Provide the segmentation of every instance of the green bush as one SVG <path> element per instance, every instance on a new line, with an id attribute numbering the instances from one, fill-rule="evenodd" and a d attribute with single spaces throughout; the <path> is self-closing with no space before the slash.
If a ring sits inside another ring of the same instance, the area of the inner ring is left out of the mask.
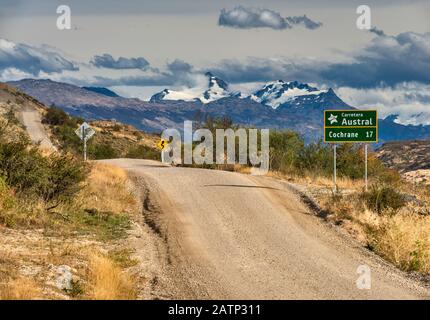
<path id="1" fill-rule="evenodd" d="M 320 141 L 308 144 L 299 152 L 298 168 L 298 172 L 303 175 L 324 176 L 331 176 L 333 169 L 333 153 L 330 147 L 324 144 Z"/>
<path id="2" fill-rule="evenodd" d="M 390 211 L 392 213 L 396 212 L 405 205 L 406 202 L 402 194 L 397 191 L 393 187 L 383 184 L 376 183 L 371 186 L 369 191 L 361 193 L 361 198 L 364 202 L 368 208 L 377 213 L 380 214 L 386 211 Z"/>
<path id="3" fill-rule="evenodd" d="M 284 173 L 291 174 L 330 177 L 333 173 L 333 147 L 321 141 L 305 144 L 303 139 L 297 133 L 290 131 L 270 131 L 270 166 L 271 170 L 279 171 Z M 356 144 L 346 143 L 338 146 L 336 155 L 337 157 L 337 173 L 339 177 L 345 177 L 353 179 L 360 179 L 364 177 L 365 162 L 363 148 L 362 144 Z M 394 185 L 400 181 L 400 175 L 396 172 L 387 168 L 371 153 L 369 153 L 368 162 L 368 175 L 381 183 L 390 185 Z"/>
<path id="4" fill-rule="evenodd" d="M 340 145 L 337 149 L 337 160 L 338 174 L 341 176 L 348 177 L 354 179 L 359 179 L 364 177 L 364 169 L 365 161 L 364 157 L 363 146 L 357 144 L 345 143 Z"/>
<path id="5" fill-rule="evenodd" d="M 4 115 L 6 122 L 5 126 L 14 125 L 20 125 L 20 122 L 16 116 L 14 109 L 12 107 L 8 109 Z"/>
<path id="6" fill-rule="evenodd" d="M 18 191 L 24 193 L 35 193 L 39 191 L 40 186 L 47 184 L 47 179 L 46 160 L 35 147 L 29 147 L 29 141 L 23 136 L 15 141 L 9 141 L 0 143 L 0 170 L 8 185 L 13 187 Z"/>
<path id="7" fill-rule="evenodd" d="M 120 157 L 118 152 L 111 144 L 107 143 L 98 143 L 96 144 L 90 144 L 88 147 L 88 155 L 90 159 L 100 160 L 101 159 L 111 159 Z"/>
<path id="8" fill-rule="evenodd" d="M 272 131 L 269 136 L 270 142 L 270 169 L 283 172 L 288 172 L 295 171 L 299 167 L 300 163 L 300 153 L 304 147 L 304 142 L 297 133 L 290 131 Z"/>
<path id="9" fill-rule="evenodd" d="M 82 142 L 78 136 L 76 135 L 75 131 L 78 127 L 72 127 L 67 125 L 63 125 L 61 126 L 57 126 L 53 127 L 52 131 L 53 133 L 57 138 L 60 142 L 63 147 L 63 149 L 77 153 L 75 152 L 79 151 L 81 154 L 82 152 Z"/>
<path id="10" fill-rule="evenodd" d="M 51 106 L 48 110 L 44 116 L 43 120 L 43 124 L 44 123 L 51 125 L 68 125 L 72 126 L 76 125 L 76 122 L 63 110 L 54 106 Z"/>
<path id="11" fill-rule="evenodd" d="M 69 155 L 63 155 L 53 154 L 47 159 L 48 171 L 47 180 L 48 182 L 41 191 L 40 195 L 46 202 L 57 201 L 69 201 L 81 188 L 81 184 L 85 179 L 87 169 L 82 162 Z"/>
<path id="12" fill-rule="evenodd" d="M 37 148 L 31 146 L 28 140 L 24 135 L 13 141 L 6 141 L 0 137 L 0 173 L 3 177 L 7 185 L 13 188 L 20 194 L 28 196 L 35 196 L 47 202 L 60 202 L 69 200 L 75 193 L 79 191 L 81 182 L 84 180 L 86 171 L 84 165 L 68 155 L 62 155 L 52 154 L 48 156 L 43 156 Z"/>
<path id="13" fill-rule="evenodd" d="M 147 159 L 160 160 L 160 152 L 154 149 L 144 145 L 139 145 L 137 146 L 131 147 L 128 151 L 125 156 L 126 158 L 141 159 Z"/>

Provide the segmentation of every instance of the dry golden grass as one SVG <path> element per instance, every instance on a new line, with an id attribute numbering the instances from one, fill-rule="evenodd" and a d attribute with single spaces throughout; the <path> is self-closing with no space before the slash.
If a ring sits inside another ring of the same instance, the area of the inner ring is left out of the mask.
<path id="1" fill-rule="evenodd" d="M 122 169 L 114 166 L 98 163 L 94 163 L 91 173 L 88 179 L 88 184 L 81 193 L 80 197 L 82 202 L 86 205 L 103 212 L 126 213 L 130 214 L 130 213 L 135 212 L 137 204 L 134 197 L 127 187 L 127 173 Z"/>
<path id="2" fill-rule="evenodd" d="M 66 298 L 115 299 L 135 299 L 134 283 L 121 269 L 129 267 L 115 264 L 110 258 L 99 254 L 88 254 L 89 250 L 98 252 L 111 250 L 108 234 L 117 240 L 122 241 L 119 236 L 113 237 L 122 226 L 124 219 L 108 218 L 112 216 L 117 217 L 128 216 L 138 212 L 137 203 L 127 187 L 127 177 L 124 171 L 113 166 L 94 164 L 87 185 L 74 203 L 66 203 L 55 208 L 55 212 L 47 212 L 43 202 L 18 198 L 4 183 L 0 185 L 0 225 L 7 228 L 8 237 L 0 237 L 0 242 L 7 252 L 13 253 L 6 262 L 3 252 L 0 252 L 0 299 L 59 299 Z M 83 291 L 66 292 L 60 291 L 51 284 L 47 284 L 48 291 L 39 291 L 36 282 L 22 277 L 26 275 L 15 266 L 23 266 L 30 269 L 36 268 L 39 277 L 49 279 L 53 274 L 49 266 L 68 265 L 77 270 L 82 280 Z M 84 208 L 95 209 L 101 212 L 110 212 L 100 218 L 85 213 Z M 38 226 L 46 227 L 48 239 L 36 229 Z M 96 240 L 103 235 L 103 242 Z"/>
<path id="3" fill-rule="evenodd" d="M 90 299 L 99 300 L 127 300 L 136 298 L 136 292 L 134 286 L 133 279 L 124 272 L 107 257 L 93 251 L 89 258 L 89 269 L 87 277 L 89 285 L 88 296 Z"/>
<path id="4" fill-rule="evenodd" d="M 347 195 L 336 199 L 326 193 L 319 196 L 318 201 L 321 207 L 330 213 L 328 219 L 337 223 L 339 223 L 357 239 L 365 245 L 371 248 L 378 254 L 394 264 L 401 269 L 407 271 L 418 271 L 424 273 L 430 274 L 430 215 L 421 215 L 424 206 L 419 206 L 409 203 L 398 212 L 388 212 L 381 214 L 369 210 L 356 194 Z"/>
<path id="5" fill-rule="evenodd" d="M 295 183 L 314 186 L 318 187 L 322 187 L 333 188 L 333 178 L 329 177 L 325 177 L 316 175 L 314 176 L 290 175 L 279 172 L 270 171 L 267 175 L 273 177 L 287 180 Z M 338 188 L 342 189 L 357 190 L 361 190 L 364 186 L 364 179 L 356 180 L 351 179 L 346 177 L 338 177 L 336 181 Z"/>
<path id="6" fill-rule="evenodd" d="M 12 228 L 17 227 L 32 227 L 44 225 L 49 218 L 46 212 L 44 203 L 39 200 L 17 198 L 12 189 L 9 189 L 0 179 L 0 225 Z"/>
<path id="7" fill-rule="evenodd" d="M 56 152 L 56 151 L 50 148 L 40 146 L 39 149 L 42 155 L 47 157 L 52 154 Z"/>
<path id="8" fill-rule="evenodd" d="M 41 289 L 37 286 L 36 282 L 27 278 L 21 277 L 16 279 L 11 280 L 6 284 L 0 287 L 0 300 L 33 300 L 41 298 Z"/>
<path id="9" fill-rule="evenodd" d="M 375 251 L 402 269 L 408 271 L 418 271 L 430 274 L 430 216 L 420 216 L 411 212 L 398 214 L 392 217 L 383 217 L 380 227 L 375 230 L 373 244 Z"/>

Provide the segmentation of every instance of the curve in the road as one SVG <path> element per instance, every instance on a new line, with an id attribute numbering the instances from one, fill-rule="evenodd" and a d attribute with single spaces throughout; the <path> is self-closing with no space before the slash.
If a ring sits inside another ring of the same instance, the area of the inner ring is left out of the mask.
<path id="1" fill-rule="evenodd" d="M 30 138 L 32 142 L 36 143 L 40 143 L 40 148 L 52 152 L 57 150 L 49 138 L 42 124 L 41 120 L 41 116 L 39 112 L 34 108 L 29 107 L 25 107 L 21 112 L 22 121 Z"/>
<path id="2" fill-rule="evenodd" d="M 185 288 L 179 298 L 252 299 L 403 299 L 430 298 L 429 289 L 363 248 L 357 243 L 320 219 L 312 215 L 286 182 L 265 177 L 254 177 L 231 172 L 164 166 L 158 162 L 146 160 L 117 159 L 104 162 L 119 166 L 142 178 L 148 191 L 157 197 L 167 229 L 172 261 Z M 361 265 L 369 266 L 371 273 L 371 289 L 359 289 L 356 284 L 359 275 L 356 269 Z"/>

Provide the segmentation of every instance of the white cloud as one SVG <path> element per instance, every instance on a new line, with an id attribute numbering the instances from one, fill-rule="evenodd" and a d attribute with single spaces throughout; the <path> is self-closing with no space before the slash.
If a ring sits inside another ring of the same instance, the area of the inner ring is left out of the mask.
<path id="1" fill-rule="evenodd" d="M 66 70 L 79 70 L 75 63 L 66 58 L 55 49 L 48 46 L 43 46 L 37 47 L 19 43 L 14 43 L 10 41 L 0 38 L 0 72 L 4 72 L 6 69 L 15 70 L 35 76 L 37 76 L 42 72 L 49 73 L 47 74 L 60 72 Z"/>
<path id="2" fill-rule="evenodd" d="M 269 28 L 277 30 L 288 29 L 292 28 L 293 26 L 300 25 L 308 29 L 316 29 L 322 26 L 322 23 L 311 20 L 306 15 L 289 17 L 282 17 L 280 13 L 269 9 L 261 8 L 251 8 L 239 6 L 232 9 L 222 9 L 219 17 L 218 24 L 221 26 L 231 27 L 240 29 L 261 28 Z"/>
<path id="3" fill-rule="evenodd" d="M 398 114 L 397 122 L 404 124 L 420 125 L 418 124 L 430 125 L 430 85 L 426 85 L 417 83 L 403 83 L 393 87 L 385 87 L 365 89 L 361 89 L 346 87 L 339 87 L 336 91 L 341 98 L 349 104 L 358 108 L 367 109 L 378 109 L 380 119 L 393 114 Z"/>
<path id="4" fill-rule="evenodd" d="M 19 80 L 24 78 L 28 78 L 32 76 L 31 74 L 25 72 L 15 68 L 6 68 L 8 69 L 1 70 L 0 73 L 0 81 L 2 82 Z"/>

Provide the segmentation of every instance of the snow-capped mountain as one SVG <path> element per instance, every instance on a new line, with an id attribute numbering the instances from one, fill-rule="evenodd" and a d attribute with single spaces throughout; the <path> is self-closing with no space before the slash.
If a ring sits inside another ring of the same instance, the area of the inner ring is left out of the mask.
<path id="1" fill-rule="evenodd" d="M 162 91 L 153 95 L 150 100 L 152 102 L 157 102 L 165 100 L 168 101 L 199 101 L 205 104 L 212 102 L 216 100 L 234 95 L 234 93 L 230 92 L 227 83 L 223 80 L 215 76 L 212 73 L 208 72 L 204 75 L 208 78 L 208 83 L 206 88 L 188 88 L 181 90 L 177 90 L 165 89 Z"/>
<path id="2" fill-rule="evenodd" d="M 225 81 L 215 76 L 211 73 L 207 71 L 206 75 L 209 79 L 209 88 L 203 93 L 203 97 L 199 99 L 204 103 L 208 103 L 225 97 L 231 96 L 232 94 L 229 90 L 228 85 Z"/>
<path id="3" fill-rule="evenodd" d="M 282 80 L 272 81 L 262 85 L 262 87 L 248 95 L 238 92 L 234 92 L 229 89 L 229 85 L 223 80 L 208 72 L 206 75 L 208 79 L 207 89 L 203 88 L 186 88 L 182 90 L 176 90 L 166 89 L 153 95 L 150 100 L 151 102 L 170 101 L 197 101 L 206 104 L 225 98 L 234 97 L 242 99 L 249 99 L 253 101 L 275 109 L 281 106 L 287 105 L 292 108 L 296 108 L 301 106 L 323 101 L 326 95 L 337 97 L 331 89 L 325 90 L 320 90 L 305 83 L 301 83 L 296 81 L 287 82 Z"/>
<path id="4" fill-rule="evenodd" d="M 298 97 L 305 98 L 305 100 L 311 100 L 316 99 L 320 95 L 328 92 L 328 90 L 319 90 L 306 84 L 300 83 L 296 81 L 286 82 L 282 80 L 270 82 L 263 86 L 263 88 L 253 93 L 250 97 L 253 101 L 269 106 L 275 109 L 284 104 L 288 102 L 290 103 L 298 98 Z"/>
<path id="5" fill-rule="evenodd" d="M 202 88 L 198 91 L 193 89 L 186 91 L 189 102 L 179 98 L 185 96 L 168 89 L 159 93 L 152 102 L 143 101 L 138 99 L 114 96 L 102 88 L 98 88 L 90 90 L 65 83 L 61 83 L 48 80 L 26 79 L 8 83 L 49 106 L 54 104 L 72 115 L 83 117 L 87 120 L 106 119 L 115 119 L 124 123 L 133 125 L 140 129 L 152 132 L 159 132 L 167 128 L 174 128 L 181 129 L 185 120 L 195 119 L 197 115 L 215 117 L 229 117 L 235 124 L 249 127 L 277 129 L 281 130 L 288 129 L 298 132 L 309 142 L 321 139 L 323 134 L 323 111 L 331 109 L 354 109 L 339 98 L 332 89 L 321 90 L 299 82 L 291 82 L 275 81 L 262 85 L 259 89 L 245 95 L 230 91 L 226 83 L 212 75 L 208 74 L 208 83 L 207 88 Z M 397 116 L 391 116 L 379 121 L 379 136 L 381 141 L 423 139 L 430 139 L 430 126 L 421 126 L 403 125 L 395 122 Z"/>

